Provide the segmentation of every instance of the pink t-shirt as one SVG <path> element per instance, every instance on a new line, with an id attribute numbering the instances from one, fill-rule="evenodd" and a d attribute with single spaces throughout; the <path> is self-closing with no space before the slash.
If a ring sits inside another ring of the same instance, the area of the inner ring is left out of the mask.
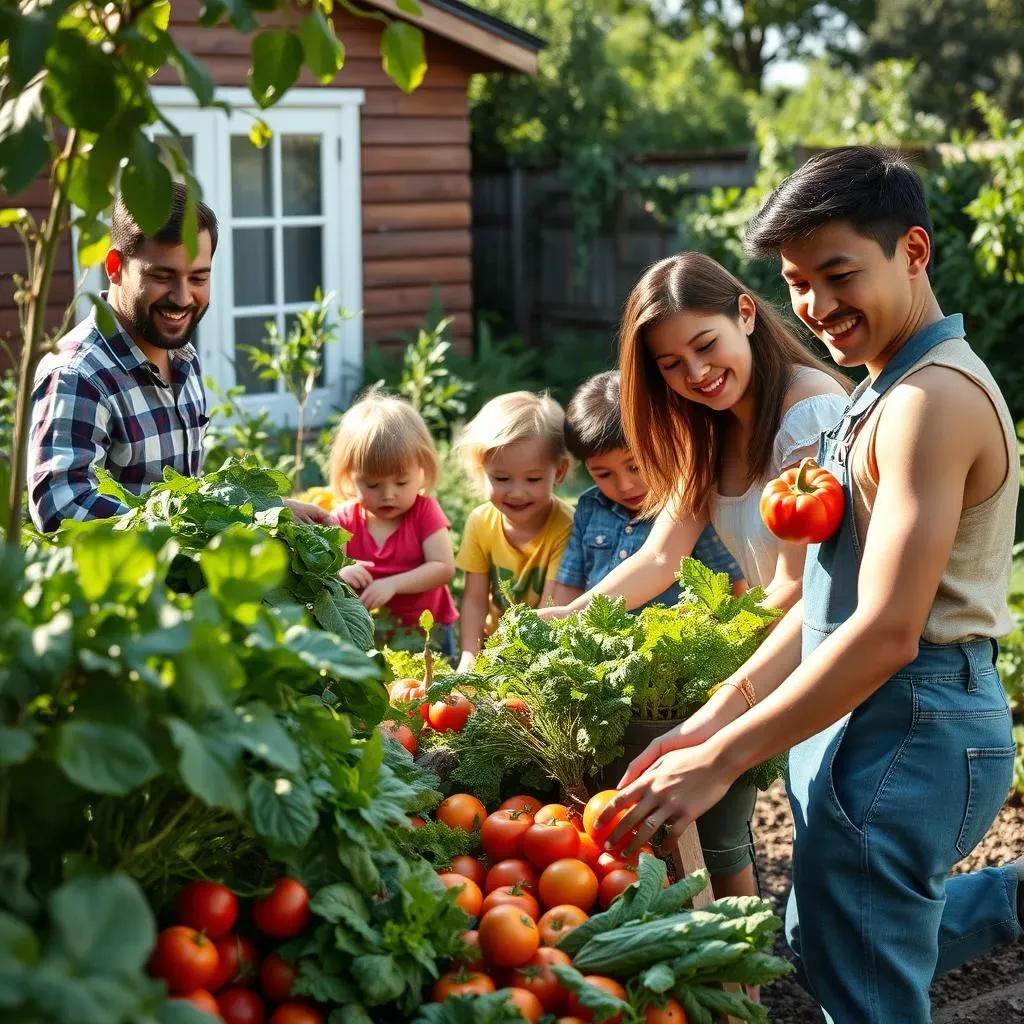
<path id="1" fill-rule="evenodd" d="M 423 543 L 429 536 L 451 525 L 435 498 L 419 494 L 412 507 L 401 519 L 396 531 L 379 547 L 367 527 L 363 507 L 356 501 L 347 502 L 336 513 L 339 525 L 352 534 L 345 551 L 350 558 L 374 563 L 369 571 L 375 579 L 392 576 L 413 570 L 424 564 Z M 415 594 L 397 594 L 386 607 L 405 626 L 416 626 L 423 610 L 429 610 L 438 624 L 448 625 L 457 620 L 458 613 L 449 588 L 443 585 Z"/>

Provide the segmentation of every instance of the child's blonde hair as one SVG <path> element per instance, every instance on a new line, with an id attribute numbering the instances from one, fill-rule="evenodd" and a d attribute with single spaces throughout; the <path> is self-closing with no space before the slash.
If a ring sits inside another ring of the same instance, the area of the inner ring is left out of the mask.
<path id="1" fill-rule="evenodd" d="M 330 486 L 337 495 L 348 498 L 355 495 L 352 479 L 355 475 L 378 477 L 400 474 L 418 466 L 424 474 L 424 490 L 431 491 L 440 477 L 440 464 L 432 438 L 422 417 L 409 402 L 388 394 L 377 384 L 363 394 L 343 415 L 337 429 L 332 446 L 329 469 Z"/>
<path id="2" fill-rule="evenodd" d="M 560 405 L 546 393 L 538 394 L 526 391 L 518 391 L 499 396 L 486 403 L 476 416 L 465 426 L 455 446 L 466 472 L 479 487 L 483 485 L 486 462 L 499 450 L 511 444 L 539 438 L 547 444 L 552 462 L 557 465 L 567 458 L 564 437 L 564 412 Z"/>

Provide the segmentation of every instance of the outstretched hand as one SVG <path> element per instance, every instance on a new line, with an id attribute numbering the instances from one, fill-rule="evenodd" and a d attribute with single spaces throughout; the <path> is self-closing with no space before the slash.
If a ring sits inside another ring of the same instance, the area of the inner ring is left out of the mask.
<path id="1" fill-rule="evenodd" d="M 314 504 L 293 498 L 285 498 L 283 504 L 291 510 L 296 520 L 303 523 L 321 525 L 336 525 L 337 521 L 335 516 L 331 513 Z"/>

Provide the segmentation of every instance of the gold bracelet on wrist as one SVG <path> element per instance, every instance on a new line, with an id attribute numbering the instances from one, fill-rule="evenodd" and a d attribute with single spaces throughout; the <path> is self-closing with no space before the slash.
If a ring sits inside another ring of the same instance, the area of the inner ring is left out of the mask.
<path id="1" fill-rule="evenodd" d="M 752 709 L 755 705 L 757 701 L 756 693 L 750 680 L 744 676 L 739 679 L 730 679 L 718 685 L 712 690 L 712 694 L 724 686 L 731 686 L 736 688 L 743 697 L 747 705 L 748 710 Z"/>

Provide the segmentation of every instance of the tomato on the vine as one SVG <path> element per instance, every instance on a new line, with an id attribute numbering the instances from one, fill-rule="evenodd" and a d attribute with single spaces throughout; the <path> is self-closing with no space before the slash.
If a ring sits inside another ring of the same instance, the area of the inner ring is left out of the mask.
<path id="1" fill-rule="evenodd" d="M 213 940 L 229 933 L 237 921 L 239 909 L 236 896 L 229 888 L 221 884 L 207 881 L 196 881 L 185 886 L 178 894 L 175 904 L 176 923 L 190 927 L 202 932 Z"/>
<path id="2" fill-rule="evenodd" d="M 460 855 L 453 858 L 450 865 L 450 870 L 472 880 L 482 889 L 485 883 L 487 870 L 481 861 L 467 855 Z"/>
<path id="3" fill-rule="evenodd" d="M 529 916 L 536 921 L 540 915 L 540 907 L 535 897 L 523 887 L 517 885 L 499 887 L 493 890 L 484 898 L 480 913 L 485 914 L 495 906 L 506 905 L 516 906 Z"/>
<path id="4" fill-rule="evenodd" d="M 541 874 L 538 885 L 538 893 L 542 904 L 549 908 L 561 905 L 573 905 L 586 912 L 591 909 L 598 897 L 599 887 L 597 876 L 584 862 L 573 858 L 564 858 L 551 863 Z"/>
<path id="5" fill-rule="evenodd" d="M 515 810 L 524 811 L 532 816 L 543 806 L 541 801 L 535 797 L 527 795 L 517 795 L 507 799 L 499 805 L 499 810 Z"/>
<path id="6" fill-rule="evenodd" d="M 218 1002 L 208 990 L 198 989 L 194 991 L 170 997 L 174 1001 L 187 1002 L 203 1012 L 219 1018 Z"/>
<path id="7" fill-rule="evenodd" d="M 250 990 L 235 987 L 227 989 L 220 993 L 217 1000 L 220 1015 L 226 1024 L 264 1024 L 266 1017 L 265 1007 L 260 997 Z"/>
<path id="8" fill-rule="evenodd" d="M 415 735 L 407 725 L 391 720 L 387 720 L 380 723 L 379 727 L 384 734 L 394 739 L 411 754 L 415 755 L 417 748 L 417 741 Z"/>
<path id="9" fill-rule="evenodd" d="M 542 916 L 538 923 L 542 944 L 546 946 L 555 946 L 570 932 L 588 919 L 588 914 L 576 906 L 566 904 L 553 907 Z"/>
<path id="10" fill-rule="evenodd" d="M 480 828 L 487 815 L 486 809 L 483 803 L 473 795 L 464 793 L 457 793 L 448 797 L 440 804 L 435 813 L 437 820 L 451 828 L 456 828 L 470 833 Z"/>
<path id="11" fill-rule="evenodd" d="M 441 976 L 435 983 L 431 992 L 431 998 L 433 1002 L 444 1002 L 447 998 L 455 996 L 468 996 L 483 995 L 495 991 L 495 984 L 489 976 L 483 973 L 461 970 L 449 972 Z"/>
<path id="12" fill-rule="evenodd" d="M 236 934 L 229 934 L 216 940 L 214 944 L 218 954 L 218 966 L 214 976 L 209 985 L 211 991 L 215 993 L 227 985 L 247 986 L 256 975 L 259 956 L 257 949 L 250 939 Z"/>
<path id="13" fill-rule="evenodd" d="M 427 719 L 431 727 L 436 731 L 442 733 L 448 731 L 461 732 L 468 720 L 474 709 L 474 705 L 462 694 L 458 692 L 452 692 L 443 699 L 430 705 Z"/>
<path id="14" fill-rule="evenodd" d="M 534 823 L 533 817 L 528 812 L 511 809 L 499 810 L 486 817 L 480 827 L 480 840 L 486 854 L 494 862 L 522 856 L 524 836 Z"/>
<path id="15" fill-rule="evenodd" d="M 285 960 L 276 953 L 270 953 L 262 962 L 259 971 L 260 988 L 268 1000 L 273 1003 L 283 1002 L 289 998 L 295 981 L 298 976 L 298 971 L 292 964 Z"/>
<path id="16" fill-rule="evenodd" d="M 488 893 L 502 886 L 520 885 L 524 888 L 535 892 L 538 879 L 537 873 L 526 861 L 520 858 L 513 858 L 501 861 L 489 869 L 485 880 L 484 891 Z"/>
<path id="17" fill-rule="evenodd" d="M 613 870 L 601 878 L 599 890 L 599 899 L 602 909 L 607 910 L 611 904 L 628 886 L 637 881 L 637 875 L 636 870 L 626 867 Z"/>
<path id="18" fill-rule="evenodd" d="M 627 807 L 617 813 L 609 823 L 599 828 L 597 824 L 597 819 L 612 800 L 619 795 L 617 790 L 605 790 L 596 794 L 588 801 L 583 814 L 584 829 L 591 837 L 600 849 L 604 849 L 608 838 L 618 823 L 631 809 Z M 620 848 L 628 844 L 628 837 L 619 844 Z"/>
<path id="19" fill-rule="evenodd" d="M 252 908 L 252 918 L 256 928 L 264 934 L 276 939 L 288 939 L 296 937 L 305 929 L 310 917 L 308 890 L 298 881 L 287 876 L 278 879 L 269 895 L 254 902 Z"/>
<path id="20" fill-rule="evenodd" d="M 571 966 L 571 958 L 562 951 L 543 946 L 523 965 L 513 970 L 509 977 L 509 985 L 532 992 L 539 999 L 545 1013 L 560 1013 L 567 1007 L 569 990 L 563 987 L 550 968 L 555 965 Z"/>
<path id="21" fill-rule="evenodd" d="M 478 927 L 480 944 L 486 961 L 496 966 L 513 967 L 523 965 L 540 947 L 540 936 L 535 921 L 515 905 L 504 904 L 492 908 L 482 917 Z"/>
<path id="22" fill-rule="evenodd" d="M 541 871 L 554 861 L 566 858 L 575 858 L 579 851 L 579 834 L 573 825 L 567 821 L 556 820 L 546 824 L 534 824 L 525 832 L 522 842 L 522 852 L 532 866 Z"/>
<path id="23" fill-rule="evenodd" d="M 324 1016 L 307 1004 L 295 1002 L 288 1002 L 277 1007 L 270 1019 L 269 1024 L 324 1024 Z"/>
<path id="24" fill-rule="evenodd" d="M 189 993 L 199 989 L 206 989 L 216 973 L 218 964 L 218 954 L 213 942 L 203 934 L 188 926 L 178 925 L 166 928 L 160 933 L 149 963 L 150 972 L 167 983 L 171 993 Z"/>
<path id="25" fill-rule="evenodd" d="M 529 1024 L 537 1024 L 544 1011 L 541 1003 L 535 994 L 526 989 L 518 987 L 511 987 L 506 1002 L 518 1009 L 521 1016 Z"/>
<path id="26" fill-rule="evenodd" d="M 644 1024 L 687 1024 L 688 1019 L 684 1009 L 680 1003 L 673 998 L 669 998 L 663 1007 L 650 1007 L 645 1011 Z"/>
<path id="27" fill-rule="evenodd" d="M 446 888 L 458 890 L 455 902 L 470 918 L 475 918 L 481 911 L 481 906 L 483 902 L 483 895 L 476 883 L 462 875 L 451 872 L 443 872 L 438 875 Z"/>
<path id="28" fill-rule="evenodd" d="M 626 1000 L 626 992 L 622 985 L 613 979 L 597 975 L 587 975 L 584 980 L 614 997 L 622 1000 Z M 585 1021 L 592 1021 L 594 1012 L 580 1003 L 576 993 L 572 992 L 569 998 L 569 1012 Z M 621 1024 L 622 1014 L 620 1013 L 606 1020 L 605 1024 Z"/>

